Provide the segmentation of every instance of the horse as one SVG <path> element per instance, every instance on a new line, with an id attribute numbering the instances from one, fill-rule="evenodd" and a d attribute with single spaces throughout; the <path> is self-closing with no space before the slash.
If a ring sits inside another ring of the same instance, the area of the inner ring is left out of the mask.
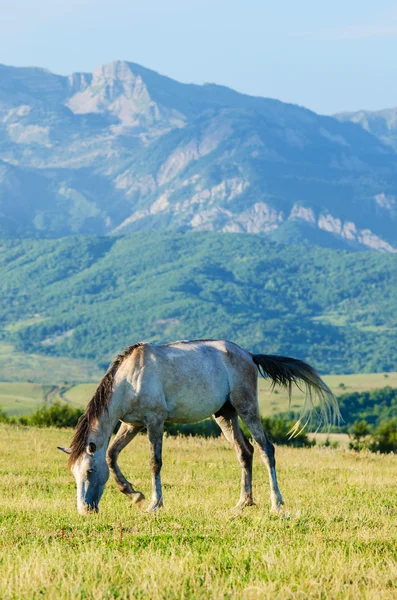
<path id="1" fill-rule="evenodd" d="M 292 385 L 302 381 L 307 391 L 302 415 L 293 429 L 292 434 L 301 428 L 314 405 L 313 398 L 318 400 L 322 421 L 327 425 L 340 415 L 337 400 L 313 367 L 298 359 L 275 355 L 253 354 L 230 341 L 205 339 L 176 342 L 162 345 L 139 343 L 130 346 L 117 356 L 100 382 L 77 425 L 70 448 L 57 447 L 69 455 L 68 464 L 75 478 L 77 489 L 77 506 L 79 513 L 98 512 L 99 503 L 111 471 L 121 492 L 128 496 L 133 503 L 141 503 L 146 497 L 125 478 L 117 462 L 119 453 L 146 427 L 149 441 L 152 496 L 148 511 L 157 511 L 163 504 L 161 476 L 164 423 L 194 423 L 213 416 L 228 441 L 233 444 L 242 470 L 241 491 L 236 509 L 240 510 L 254 504 L 252 492 L 252 467 L 254 447 L 239 425 L 239 417 L 250 433 L 268 472 L 270 484 L 271 511 L 278 512 L 284 502 L 277 483 L 274 445 L 264 431 L 261 423 L 257 395 L 258 372 L 272 382 L 288 388 L 290 399 Z M 109 449 L 110 438 L 116 426 L 121 420 L 121 425 Z"/>

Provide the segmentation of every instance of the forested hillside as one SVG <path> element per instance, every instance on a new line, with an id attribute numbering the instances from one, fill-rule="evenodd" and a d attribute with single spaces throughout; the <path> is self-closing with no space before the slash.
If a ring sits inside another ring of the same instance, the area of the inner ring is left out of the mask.
<path id="1" fill-rule="evenodd" d="M 142 232 L 119 237 L 103 236 L 68 237 L 54 240 L 2 240 L 0 256 L 0 320 L 5 325 L 2 333 L 3 343 L 13 344 L 19 351 L 85 359 L 104 368 L 115 353 L 125 346 L 140 340 L 171 341 L 179 338 L 218 337 L 230 339 L 253 351 L 288 354 L 310 361 L 323 372 L 345 373 L 397 370 L 396 298 L 397 258 L 394 254 L 343 251 L 279 245 L 264 236 L 217 233 L 169 233 Z"/>

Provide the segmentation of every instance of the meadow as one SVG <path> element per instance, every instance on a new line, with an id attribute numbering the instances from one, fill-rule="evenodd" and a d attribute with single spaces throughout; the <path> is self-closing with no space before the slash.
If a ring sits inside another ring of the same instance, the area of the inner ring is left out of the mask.
<path id="1" fill-rule="evenodd" d="M 231 599 L 308 599 L 391 599 L 397 596 L 397 456 L 357 454 L 341 449 L 319 448 L 305 449 L 277 448 L 280 486 L 286 502 L 283 514 L 274 516 L 269 513 L 267 476 L 257 455 L 254 468 L 254 495 L 257 505 L 237 515 L 232 511 L 239 495 L 240 470 L 232 449 L 223 439 L 169 438 L 165 440 L 163 476 L 165 507 L 159 514 L 149 514 L 132 505 L 109 480 L 98 515 L 82 517 L 76 512 L 74 478 L 67 470 L 65 456 L 56 450 L 57 444 L 68 444 L 72 434 L 71 430 L 40 429 L 3 425 L 0 429 L 0 597 L 5 600 L 24 598 L 71 599 Z M 121 456 L 120 463 L 127 476 L 148 496 L 150 488 L 147 439 L 141 434 Z"/>

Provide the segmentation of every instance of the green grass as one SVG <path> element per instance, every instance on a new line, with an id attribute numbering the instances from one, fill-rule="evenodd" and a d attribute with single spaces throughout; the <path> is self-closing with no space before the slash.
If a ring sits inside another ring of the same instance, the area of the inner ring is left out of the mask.
<path id="1" fill-rule="evenodd" d="M 235 516 L 232 509 L 238 498 L 240 473 L 233 451 L 224 440 L 167 438 L 165 442 L 163 476 L 165 507 L 160 514 L 148 514 L 131 505 L 110 480 L 101 503 L 100 515 L 80 517 L 75 508 L 75 485 L 63 455 L 56 450 L 56 445 L 70 442 L 71 431 L 42 430 L 0 425 L 0 597 L 5 600 L 24 599 L 169 599 L 340 599 L 394 599 L 397 594 L 397 562 L 396 495 L 397 456 L 359 455 L 339 450 L 278 448 L 277 453 L 280 485 L 286 501 L 285 512 L 280 516 L 269 515 L 267 476 L 257 456 L 254 467 L 254 492 L 257 505 Z M 148 497 L 150 490 L 147 439 L 139 436 L 121 456 L 122 469 Z"/>
<path id="2" fill-rule="evenodd" d="M 24 382 L 0 382 L 0 407 L 9 415 L 15 415 L 28 414 L 43 405 L 45 401 L 51 402 L 56 400 L 65 401 L 74 406 L 85 406 L 96 388 L 97 383 L 87 383 L 68 386 L 43 384 Z M 336 395 L 347 392 L 364 391 L 381 388 L 387 385 L 397 389 L 397 372 L 385 374 L 379 373 L 370 374 L 334 375 L 324 376 L 324 379 Z M 261 378 L 258 380 L 259 386 L 259 400 L 262 416 L 273 416 L 288 409 L 288 394 L 283 390 L 277 389 L 271 393 L 269 382 Z M 291 409 L 298 410 L 303 406 L 304 395 L 298 388 L 294 388 L 291 404 Z M 101 375 L 98 374 L 98 383 Z"/>
<path id="3" fill-rule="evenodd" d="M 47 384 L 60 383 L 65 381 L 76 382 L 89 380 L 94 381 L 98 380 L 101 376 L 101 371 L 92 361 L 53 356 L 26 352 L 16 351 L 12 344 L 0 342 L 0 381 L 20 382 L 26 380 Z"/>
<path id="4" fill-rule="evenodd" d="M 17 415 L 28 414 L 40 406 L 45 402 L 45 386 L 36 383 L 24 382 L 13 383 L 11 382 L 0 382 L 0 406 L 8 415 Z"/>
<path id="5" fill-rule="evenodd" d="M 64 394 L 64 398 L 69 402 L 78 406 L 85 406 L 89 400 L 92 396 L 98 384 L 84 383 L 86 384 L 79 384 L 71 388 Z"/>

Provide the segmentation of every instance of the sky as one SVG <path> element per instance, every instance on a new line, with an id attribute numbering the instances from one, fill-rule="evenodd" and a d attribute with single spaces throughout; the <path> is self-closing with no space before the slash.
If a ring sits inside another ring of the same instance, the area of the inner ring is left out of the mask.
<path id="1" fill-rule="evenodd" d="M 100 65 L 118 59 L 133 61 L 183 82 L 223 84 L 248 94 L 275 98 L 304 106 L 323 114 L 362 109 L 376 110 L 397 105 L 397 5 L 395 0 L 335 0 L 328 2 L 313 0 L 188 0 L 36 0 L 0 0 L 0 63 L 17 66 L 39 66 L 60 74 L 82 71 L 90 72 Z"/>

